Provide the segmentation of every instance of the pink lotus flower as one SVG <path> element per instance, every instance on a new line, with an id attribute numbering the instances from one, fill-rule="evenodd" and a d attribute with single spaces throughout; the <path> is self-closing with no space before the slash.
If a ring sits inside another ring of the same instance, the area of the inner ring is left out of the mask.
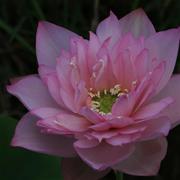
<path id="1" fill-rule="evenodd" d="M 44 21 L 39 23 L 37 33 L 36 45 L 38 64 L 39 64 L 38 75 L 31 75 L 24 78 L 11 85 L 7 88 L 10 93 L 18 97 L 30 112 L 24 116 L 17 126 L 15 135 L 12 141 L 12 146 L 20 146 L 35 151 L 54 155 L 64 157 L 62 167 L 64 173 L 65 179 L 76 179 L 80 180 L 89 179 L 97 179 L 105 175 L 111 168 L 118 171 L 134 175 L 141 175 L 145 176 L 154 175 L 158 172 L 161 161 L 165 156 L 167 149 L 167 142 L 165 136 L 167 136 L 170 129 L 180 122 L 180 112 L 179 108 L 180 104 L 180 76 L 178 75 L 171 77 L 177 56 L 180 36 L 180 28 L 176 29 L 172 29 L 156 33 L 153 26 L 142 9 L 138 9 L 119 20 L 113 13 L 106 19 L 99 24 L 95 34 L 91 32 L 89 40 L 85 40 L 80 36 L 63 28 Z M 77 175 L 81 172 L 81 177 Z"/>

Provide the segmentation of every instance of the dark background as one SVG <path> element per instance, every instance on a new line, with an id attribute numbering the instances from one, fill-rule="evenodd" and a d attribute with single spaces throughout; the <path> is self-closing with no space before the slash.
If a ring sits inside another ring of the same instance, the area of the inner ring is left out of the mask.
<path id="1" fill-rule="evenodd" d="M 111 9 L 119 18 L 125 15 L 134 9 L 141 7 L 145 10 L 153 23 L 157 31 L 164 30 L 170 28 L 177 27 L 180 23 L 180 0 L 93 0 L 10 0 L 0 0 L 0 180 L 58 180 L 62 179 L 60 168 L 59 159 L 45 155 L 31 152 L 23 149 L 13 148 L 9 146 L 9 143 L 14 131 L 16 124 L 20 118 L 26 111 L 22 104 L 15 98 L 11 96 L 6 92 L 5 87 L 9 82 L 9 78 L 36 73 L 37 71 L 37 65 L 35 53 L 35 36 L 38 21 L 42 19 L 50 21 L 54 23 L 65 27 L 85 37 L 88 37 L 88 30 L 94 30 L 98 22 L 108 16 Z M 168 136 L 168 140 L 169 144 L 168 151 L 166 158 L 163 160 L 159 174 L 155 177 L 137 177 L 124 175 L 124 180 L 180 180 L 180 127 L 176 127 Z M 180 73 L 180 60 L 178 57 L 174 73 Z M 104 178 L 104 180 L 111 180 L 115 179 L 113 171 Z"/>

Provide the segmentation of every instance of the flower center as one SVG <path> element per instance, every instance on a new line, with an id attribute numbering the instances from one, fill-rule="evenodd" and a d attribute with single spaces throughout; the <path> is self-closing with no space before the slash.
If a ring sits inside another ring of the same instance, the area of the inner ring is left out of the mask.
<path id="1" fill-rule="evenodd" d="M 112 88 L 110 90 L 106 90 L 106 89 L 102 91 L 99 91 L 96 93 L 89 92 L 89 94 L 91 98 L 91 106 L 92 110 L 93 110 L 100 113 L 101 114 L 106 114 L 111 112 L 111 109 L 117 98 L 121 95 L 123 95 L 127 93 L 128 91 L 127 89 L 123 90 L 121 90 L 121 88 L 119 84 L 117 85 L 116 85 Z"/>

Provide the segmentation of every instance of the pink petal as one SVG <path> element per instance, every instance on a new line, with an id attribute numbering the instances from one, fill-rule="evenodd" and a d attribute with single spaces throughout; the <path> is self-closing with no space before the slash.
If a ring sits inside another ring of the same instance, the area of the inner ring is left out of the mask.
<path id="1" fill-rule="evenodd" d="M 81 159 L 77 158 L 64 158 L 61 163 L 62 163 L 62 171 L 64 179 L 65 180 L 98 180 L 106 175 L 110 170 L 111 169 L 109 169 L 102 171 L 97 171 L 93 169 L 83 162 Z"/>
<path id="2" fill-rule="evenodd" d="M 134 99 L 135 100 L 133 96 L 131 94 L 127 95 L 126 94 L 121 96 L 120 96 L 114 104 L 113 103 L 112 110 L 112 114 L 115 116 L 129 116 L 131 112 L 133 109 L 134 103 L 135 103 Z"/>
<path id="3" fill-rule="evenodd" d="M 47 85 L 49 91 L 55 102 L 56 101 L 61 107 L 65 107 L 65 106 L 60 93 L 60 89 L 61 87 L 58 79 L 56 75 L 57 74 L 49 74 L 49 75 L 45 77 L 45 81 Z"/>
<path id="4" fill-rule="evenodd" d="M 93 131 L 89 133 L 89 135 L 96 139 L 100 142 L 105 139 L 108 139 L 112 137 L 117 135 L 119 132 L 117 129 L 113 129 L 115 130 L 103 131 Z"/>
<path id="5" fill-rule="evenodd" d="M 136 111 L 155 94 L 156 92 L 157 85 L 158 85 L 161 79 L 162 75 L 164 71 L 164 62 L 162 62 L 155 68 L 154 68 L 152 72 L 146 74 L 146 76 L 145 76 L 137 87 L 134 91 L 134 96 L 136 104 L 134 106 L 134 111 Z"/>
<path id="6" fill-rule="evenodd" d="M 35 115 L 41 118 L 41 119 L 45 119 L 51 117 L 53 117 L 61 113 L 63 113 L 66 111 L 62 109 L 52 108 L 50 107 L 46 107 L 42 108 L 44 107 L 36 109 L 35 109 L 31 111 L 31 114 Z"/>
<path id="7" fill-rule="evenodd" d="M 128 50 L 124 50 L 123 52 L 118 52 L 118 56 L 115 58 L 113 63 L 112 64 L 114 73 L 118 83 L 125 89 L 130 89 L 133 81 L 137 80 L 133 63 L 131 62 L 130 53 Z"/>
<path id="8" fill-rule="evenodd" d="M 92 69 L 92 68 L 97 61 L 97 52 L 99 51 L 101 44 L 98 37 L 94 34 L 95 33 L 90 32 L 90 36 L 88 49 L 87 54 L 88 66 L 91 73 Z"/>
<path id="9" fill-rule="evenodd" d="M 112 146 L 104 142 L 102 142 L 102 143 L 95 147 L 91 148 L 79 148 L 76 146 L 76 142 L 74 145 L 77 152 L 82 159 L 84 161 L 88 164 L 93 168 L 99 170 L 103 170 L 115 164 L 120 161 L 124 160 L 126 158 L 132 153 L 134 149 L 132 145 L 116 146 Z"/>
<path id="10" fill-rule="evenodd" d="M 180 75 L 174 75 L 169 81 L 167 85 L 165 87 L 157 96 L 152 99 L 152 102 L 158 101 L 168 96 L 172 97 L 174 100 L 174 102 L 170 105 L 169 106 L 166 110 L 162 112 L 162 115 L 167 116 L 169 117 L 171 122 L 172 126 L 173 127 L 179 124 L 180 122 L 180 109 L 179 111 L 180 103 L 180 94 L 179 96 L 180 88 Z"/>
<path id="11" fill-rule="evenodd" d="M 109 73 L 108 68 L 108 63 L 109 65 L 107 57 L 103 58 L 105 59 L 100 59 L 93 68 L 94 78 L 93 76 L 94 80 L 94 85 L 96 90 L 99 91 L 103 90 L 104 89 L 109 89 L 109 81 L 107 79 L 108 77 L 106 75 L 108 71 Z"/>
<path id="12" fill-rule="evenodd" d="M 12 145 L 22 147 L 31 150 L 39 152 L 57 156 L 67 157 L 71 157 L 75 155 L 75 153 L 74 149 L 72 145 L 74 141 L 74 139 L 73 138 L 69 138 L 64 136 L 56 135 L 41 133 L 41 129 L 36 125 L 36 123 L 38 119 L 36 117 L 29 114 L 26 114 L 17 125 L 15 134 L 12 140 Z"/>
<path id="13" fill-rule="evenodd" d="M 106 139 L 106 142 L 110 144 L 111 145 L 116 146 L 120 146 L 130 143 L 132 143 L 140 137 L 140 133 L 138 133 L 131 135 L 132 134 L 124 135 L 120 134 L 116 136 L 112 137 L 108 139 Z"/>
<path id="14" fill-rule="evenodd" d="M 46 77 L 51 74 L 55 73 L 55 69 L 46 65 L 42 65 L 44 64 L 38 66 L 40 67 L 38 69 L 39 75 L 44 82 L 46 78 Z"/>
<path id="15" fill-rule="evenodd" d="M 160 82 L 157 88 L 157 91 L 159 91 L 165 86 L 169 79 L 172 74 L 175 64 L 177 56 L 179 44 L 180 34 L 180 28 L 176 29 L 172 29 L 165 31 L 160 32 L 155 34 L 147 39 L 145 47 L 149 50 L 150 58 L 150 59 L 157 58 L 159 62 L 163 60 L 164 61 L 165 59 L 166 64 L 165 71 L 163 77 L 163 78 Z"/>
<path id="16" fill-rule="evenodd" d="M 89 107 L 84 106 L 80 111 L 80 114 L 84 116 L 86 118 L 91 122 L 94 124 L 99 123 L 104 121 L 105 120 L 101 117 L 102 116 L 97 113 L 88 108 Z"/>
<path id="17" fill-rule="evenodd" d="M 71 135 L 74 133 L 68 129 L 67 129 L 63 127 L 58 124 L 56 118 L 57 120 L 56 116 L 52 116 L 50 117 L 49 117 L 45 119 L 41 119 L 37 121 L 36 125 L 40 127 L 42 129 L 41 132 L 49 134 L 66 135 Z"/>
<path id="18" fill-rule="evenodd" d="M 78 38 L 79 39 L 75 38 L 77 39 L 74 39 L 73 43 L 75 47 L 74 47 L 75 49 L 77 61 L 78 69 L 79 67 L 79 72 L 81 79 L 85 81 L 88 85 L 88 82 L 90 77 L 88 63 L 87 59 L 88 57 L 87 58 L 88 45 L 86 41 L 86 40 Z"/>
<path id="19" fill-rule="evenodd" d="M 159 117 L 154 119 L 154 118 L 145 122 L 138 122 L 140 123 L 136 125 L 142 126 L 146 126 L 146 128 L 141 133 L 141 138 L 139 139 L 144 140 L 149 140 L 154 139 L 163 135 L 163 136 L 167 136 L 170 130 L 171 125 L 170 122 L 169 118 L 167 117 L 161 116 L 163 117 Z"/>
<path id="20" fill-rule="evenodd" d="M 121 34 L 119 23 L 117 17 L 111 12 L 109 17 L 102 21 L 98 26 L 96 31 L 97 35 L 102 43 L 103 42 L 105 42 L 103 41 L 110 37 L 111 39 L 111 43 L 113 44 L 120 38 Z"/>
<path id="21" fill-rule="evenodd" d="M 145 130 L 146 130 L 147 126 L 146 128 L 147 125 L 144 123 L 138 122 L 140 123 L 136 122 L 138 123 L 133 122 L 135 123 L 130 126 L 125 127 L 121 129 L 120 129 L 119 133 L 123 135 L 124 135 L 132 134 L 141 133 Z"/>
<path id="22" fill-rule="evenodd" d="M 25 106 L 29 109 L 34 109 L 42 107 L 58 107 L 58 106 L 54 100 L 51 97 L 48 91 L 48 90 L 41 80 L 36 76 L 34 75 L 30 76 L 28 76 L 22 79 L 16 83 L 7 87 L 8 92 L 14 95 L 20 99 Z"/>
<path id="23" fill-rule="evenodd" d="M 145 13 L 142 9 L 137 9 L 125 16 L 126 17 L 121 18 L 119 22 L 122 34 L 126 34 L 126 33 L 130 32 L 136 37 L 142 37 L 140 36 L 149 37 L 151 34 L 152 36 L 155 32 L 155 30 L 151 22 Z"/>
<path id="24" fill-rule="evenodd" d="M 86 119 L 83 117 L 78 116 L 69 114 L 61 114 L 57 116 L 56 120 L 58 125 L 63 127 L 71 131 L 80 132 L 86 131 L 90 125 L 90 122 Z"/>
<path id="25" fill-rule="evenodd" d="M 76 113 L 77 111 L 77 110 L 75 106 L 74 97 L 73 97 L 66 91 L 62 88 L 60 88 L 59 91 L 60 91 L 60 95 L 64 104 L 65 104 L 66 108 L 70 110 L 71 111 Z"/>
<path id="26" fill-rule="evenodd" d="M 122 128 L 130 125 L 133 124 L 134 120 L 130 118 L 126 117 L 118 117 L 114 118 L 108 121 L 108 124 L 110 124 L 112 128 Z"/>
<path id="27" fill-rule="evenodd" d="M 137 143 L 135 151 L 128 158 L 114 166 L 113 169 L 129 174 L 139 176 L 149 176 L 156 175 L 158 172 L 160 165 L 161 161 L 162 161 L 166 154 L 167 148 L 167 144 L 166 139 L 162 137 L 162 138 L 157 139 L 149 141 L 145 141 L 143 142 Z"/>
<path id="28" fill-rule="evenodd" d="M 70 61 L 71 59 L 70 54 L 67 53 L 63 51 L 60 57 L 58 58 L 57 63 L 56 69 L 57 75 L 58 78 L 62 88 L 69 92 L 67 93 L 72 95 L 73 94 L 73 90 L 70 80 L 70 76 L 72 69 L 71 61 Z"/>
<path id="29" fill-rule="evenodd" d="M 76 89 L 81 79 L 80 80 L 81 76 L 80 78 L 79 70 L 76 64 L 77 63 L 73 63 L 72 61 L 70 62 L 74 65 L 70 65 L 73 67 L 71 67 L 71 71 L 69 75 L 69 79 L 71 84 L 74 90 L 75 89 Z"/>
<path id="30" fill-rule="evenodd" d="M 84 106 L 86 105 L 88 96 L 88 90 L 86 88 L 85 83 L 84 81 L 80 81 L 76 88 L 75 93 L 75 95 L 74 100 L 76 104 L 76 108 L 79 110 Z"/>
<path id="31" fill-rule="evenodd" d="M 55 67 L 56 61 L 56 59 L 60 54 L 62 50 L 62 49 L 69 50 L 70 44 L 70 39 L 73 37 L 79 37 L 76 34 L 66 29 L 61 27 L 45 21 L 41 21 L 38 25 L 36 40 L 36 49 L 38 61 L 39 64 L 49 65 L 47 66 Z"/>
<path id="32" fill-rule="evenodd" d="M 165 98 L 157 102 L 149 104 L 143 107 L 133 115 L 132 114 L 133 118 L 138 119 L 150 118 L 157 115 L 171 104 L 172 104 L 173 100 L 172 98 L 168 97 L 166 98 Z"/>
<path id="33" fill-rule="evenodd" d="M 80 139 L 75 142 L 76 146 L 76 147 L 81 148 L 91 148 L 97 146 L 99 144 L 98 140 L 94 139 L 88 140 L 90 139 L 82 138 L 84 139 Z"/>
<path id="34" fill-rule="evenodd" d="M 104 131 L 109 129 L 113 126 L 109 125 L 111 124 L 107 122 L 101 122 L 103 123 L 98 123 L 94 125 L 90 126 L 90 128 L 96 131 Z"/>
<path id="35" fill-rule="evenodd" d="M 149 50 L 145 49 L 141 51 L 136 58 L 134 63 L 135 65 L 136 72 L 137 74 L 138 80 L 141 80 L 146 74 L 149 70 L 150 68 L 150 59 L 148 57 L 148 51 Z"/>

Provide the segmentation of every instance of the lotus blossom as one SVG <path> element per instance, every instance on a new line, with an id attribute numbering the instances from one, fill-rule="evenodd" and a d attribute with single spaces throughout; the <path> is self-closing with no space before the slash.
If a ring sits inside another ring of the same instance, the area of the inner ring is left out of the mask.
<path id="1" fill-rule="evenodd" d="M 74 179 L 82 180 L 87 179 L 97 179 L 105 175 L 111 169 L 133 175 L 148 176 L 157 174 L 162 160 L 166 156 L 167 145 L 166 137 L 171 129 L 180 123 L 180 112 L 179 108 L 180 104 L 180 75 L 172 75 L 177 56 L 180 36 L 180 28 L 156 32 L 152 24 L 142 9 L 137 9 L 119 20 L 115 15 L 111 12 L 109 17 L 102 21 L 97 28 L 96 33 L 90 32 L 88 40 L 70 31 L 56 25 L 43 21 L 39 22 L 37 31 L 36 44 L 37 59 L 39 67 L 38 74 L 26 76 L 7 87 L 8 92 L 19 98 L 22 103 L 26 106 L 29 112 L 18 123 L 12 143 L 13 146 L 19 146 L 31 150 L 52 155 L 63 157 L 62 163 L 62 167 L 65 179 L 69 180 Z"/>

